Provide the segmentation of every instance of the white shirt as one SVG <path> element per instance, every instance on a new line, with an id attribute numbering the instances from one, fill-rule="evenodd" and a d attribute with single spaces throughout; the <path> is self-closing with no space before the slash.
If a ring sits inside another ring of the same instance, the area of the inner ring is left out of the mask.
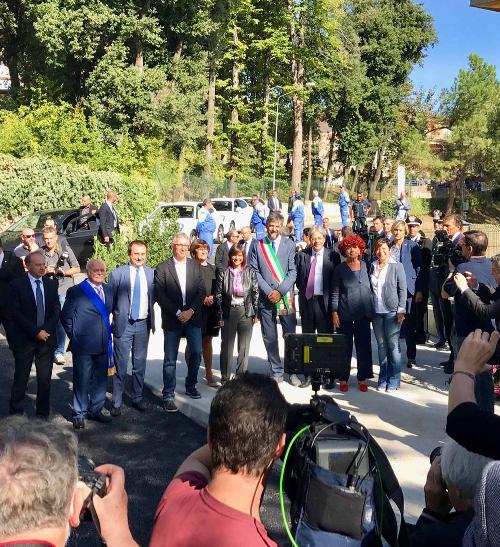
<path id="1" fill-rule="evenodd" d="M 89 281 L 88 279 L 88 282 L 94 290 L 99 297 L 101 297 L 99 288 L 100 286 L 102 290 L 102 294 L 104 298 L 104 303 L 105 301 L 105 295 L 104 290 L 101 283 L 101 285 L 96 285 Z"/>
<path id="2" fill-rule="evenodd" d="M 248 256 L 252 240 L 252 239 L 248 240 L 244 240 L 245 252 L 248 259 Z"/>
<path id="3" fill-rule="evenodd" d="M 117 216 L 112 203 L 108 201 L 106 201 L 106 202 L 112 213 L 114 218 L 114 226 L 116 229 L 117 225 Z"/>
<path id="4" fill-rule="evenodd" d="M 389 313 L 389 310 L 385 306 L 383 298 L 383 289 L 384 287 L 388 269 L 388 263 L 381 269 L 378 268 L 379 264 L 378 260 L 373 263 L 373 272 L 371 275 L 372 290 L 373 288 L 372 296 L 375 313 L 382 314 Z M 395 262 L 395 260 L 390 257 L 389 262 Z"/>
<path id="5" fill-rule="evenodd" d="M 413 241 L 418 243 L 420 240 L 422 236 L 420 232 L 416 234 L 416 236 L 409 238 Z"/>
<path id="6" fill-rule="evenodd" d="M 463 236 L 462 232 L 458 231 L 452 236 L 451 241 L 451 242 L 455 243 L 456 242 Z"/>
<path id="7" fill-rule="evenodd" d="M 0 254 L 0 270 L 2 267 L 2 265 L 4 257 L 4 253 L 3 250 Z"/>
<path id="8" fill-rule="evenodd" d="M 279 210 L 279 201 L 277 197 L 273 197 L 272 199 L 273 201 L 273 205 L 275 210 Z"/>
<path id="9" fill-rule="evenodd" d="M 140 280 L 140 302 L 139 313 L 138 320 L 147 319 L 149 310 L 148 301 L 148 291 L 147 280 L 144 269 L 142 266 L 138 268 L 132 265 L 129 265 L 131 290 L 130 291 L 130 304 L 129 316 L 132 310 L 132 307 L 134 288 L 137 272 L 139 272 Z"/>
<path id="10" fill-rule="evenodd" d="M 40 281 L 40 289 L 41 289 L 44 308 L 45 308 L 45 299 L 44 288 L 42 278 L 38 278 L 38 279 L 34 277 L 29 273 L 28 272 L 28 277 L 30 281 L 34 297 L 36 303 L 36 293 L 37 285 L 36 281 Z"/>
<path id="11" fill-rule="evenodd" d="M 187 259 L 182 260 L 184 261 L 179 261 L 173 257 L 175 268 L 178 278 L 181 290 L 183 302 L 183 306 L 187 305 L 186 304 L 186 295 L 187 273 Z M 180 313 L 180 310 L 177 312 Z"/>
<path id="12" fill-rule="evenodd" d="M 274 248 L 277 255 L 279 247 L 281 240 L 281 235 L 279 235 L 274 242 Z M 270 239 L 271 245 L 272 247 L 273 243 L 273 240 Z"/>
<path id="13" fill-rule="evenodd" d="M 314 284 L 314 295 L 323 295 L 323 278 L 322 274 L 323 264 L 323 249 L 316 253 L 313 249 L 312 258 L 316 257 L 316 262 Z"/>

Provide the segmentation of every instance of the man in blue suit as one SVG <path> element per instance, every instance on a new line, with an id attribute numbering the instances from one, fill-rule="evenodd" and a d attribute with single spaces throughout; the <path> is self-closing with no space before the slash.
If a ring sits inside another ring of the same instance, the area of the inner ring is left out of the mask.
<path id="1" fill-rule="evenodd" d="M 86 265 L 88 279 L 68 290 L 61 315 L 61 322 L 70 340 L 69 350 L 73 355 L 73 425 L 75 429 L 85 428 L 85 418 L 109 424 L 111 417 L 103 411 L 106 398 L 107 377 L 114 372 L 111 328 L 109 318 L 111 312 L 113 297 L 108 285 L 104 284 L 106 270 L 104 261 L 92 259 Z"/>
<path id="2" fill-rule="evenodd" d="M 129 263 L 117 268 L 110 273 L 109 280 L 109 287 L 112 293 L 113 335 L 114 362 L 116 370 L 113 380 L 113 390 L 111 415 L 117 418 L 121 413 L 121 408 L 127 373 L 127 367 L 130 355 L 132 353 L 132 379 L 131 392 L 132 406 L 143 413 L 147 408 L 142 400 L 149 336 L 152 328 L 154 333 L 154 270 L 145 265 L 147 257 L 147 246 L 145 242 L 138 240 L 130 242 L 128 247 Z"/>
<path id="3" fill-rule="evenodd" d="M 284 370 L 279 353 L 276 319 L 278 316 L 284 333 L 295 333 L 296 323 L 293 289 L 297 273 L 295 262 L 295 244 L 291 239 L 280 236 L 285 220 L 280 212 L 274 211 L 268 215 L 266 226 L 267 230 L 267 237 L 256 243 L 253 251 L 250 256 L 250 266 L 256 271 L 260 293 L 259 306 L 262 333 L 273 377 L 278 382 L 282 382 Z"/>

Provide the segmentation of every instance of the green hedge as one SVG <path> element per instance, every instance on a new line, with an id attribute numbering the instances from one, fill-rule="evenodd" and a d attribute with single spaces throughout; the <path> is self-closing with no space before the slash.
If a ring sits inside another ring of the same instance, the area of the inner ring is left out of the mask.
<path id="1" fill-rule="evenodd" d="M 432 215 L 434 210 L 438 209 L 444 211 L 446 207 L 446 199 L 440 198 L 415 198 L 410 198 L 411 207 L 410 212 L 411 215 L 419 216 L 424 215 Z M 380 205 L 381 216 L 385 216 L 394 217 L 394 208 L 395 198 L 383 199 Z"/>
<path id="2" fill-rule="evenodd" d="M 117 208 L 121 218 L 125 221 L 136 219 L 142 219 L 153 209 L 157 202 L 156 186 L 152 180 L 136 176 L 128 177 L 112 172 L 95 172 L 84 166 L 59 163 L 52 160 L 34 157 L 16 158 L 10 155 L 0 154 L 0 219 L 12 219 L 20 215 L 31 211 L 51 208 L 72 207 L 79 206 L 83 195 L 89 194 L 94 204 L 101 204 L 108 189 L 116 191 L 119 197 Z"/>

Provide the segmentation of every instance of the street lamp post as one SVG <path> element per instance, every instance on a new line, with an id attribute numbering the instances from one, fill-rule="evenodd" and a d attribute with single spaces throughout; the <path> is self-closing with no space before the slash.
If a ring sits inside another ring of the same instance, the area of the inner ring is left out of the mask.
<path id="1" fill-rule="evenodd" d="M 295 91 L 290 91 L 290 92 L 277 96 L 276 106 L 275 125 L 274 150 L 273 172 L 273 176 L 272 189 L 274 192 L 276 185 L 276 181 L 277 159 L 277 148 L 278 130 L 279 108 L 279 103 L 280 99 L 295 93 Z M 305 85 L 306 88 L 311 88 L 315 86 L 315 82 L 306 82 Z"/>

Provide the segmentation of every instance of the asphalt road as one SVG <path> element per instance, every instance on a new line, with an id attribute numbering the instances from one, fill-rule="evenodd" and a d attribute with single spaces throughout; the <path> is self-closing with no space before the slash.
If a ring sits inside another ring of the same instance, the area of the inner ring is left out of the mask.
<path id="1" fill-rule="evenodd" d="M 145 398 L 148 408 L 147 413 L 141 413 L 128 406 L 130 401 L 125 398 L 122 416 L 108 425 L 87 421 L 86 429 L 78 431 L 81 454 L 91 458 L 98 465 L 104 463 L 114 463 L 124 468 L 126 475 L 126 488 L 129 498 L 129 521 L 134 538 L 142 546 L 148 546 L 155 510 L 165 488 L 178 467 L 189 454 L 205 442 L 206 431 L 180 413 L 168 414 L 162 410 L 159 398 L 146 388 Z M 51 397 L 52 409 L 52 420 L 71 429 L 72 370 L 70 364 L 63 366 L 54 366 Z M 289 545 L 280 516 L 278 488 L 278 471 L 274 468 L 263 501 L 261 512 L 262 520 L 273 538 L 281 545 Z M 13 374 L 13 359 L 4 339 L 0 334 L 0 419 L 8 414 L 8 403 Z M 92 523 L 83 523 L 79 528 L 73 531 L 68 545 L 72 547 L 79 546 L 92 547 L 101 545 Z M 34 414 L 34 402 L 36 391 L 36 383 L 33 377 L 29 384 L 25 410 L 29 417 Z"/>

